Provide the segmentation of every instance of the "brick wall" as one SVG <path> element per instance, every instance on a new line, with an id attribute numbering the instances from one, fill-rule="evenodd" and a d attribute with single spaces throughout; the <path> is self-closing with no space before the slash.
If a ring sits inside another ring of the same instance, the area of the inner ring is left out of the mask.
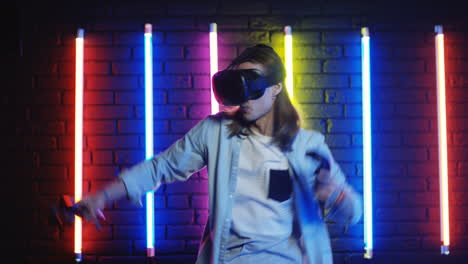
<path id="1" fill-rule="evenodd" d="M 375 257 L 371 262 L 362 259 L 363 231 L 362 222 L 343 233 L 343 227 L 330 225 L 335 263 L 393 263 L 397 262 L 451 263 L 460 262 L 468 253 L 467 196 L 468 176 L 468 116 L 465 111 L 468 99 L 468 40 L 466 23 L 456 7 L 401 6 L 396 2 L 381 5 L 363 2 L 309 2 L 251 1 L 242 5 L 237 1 L 220 1 L 184 2 L 175 0 L 166 2 L 117 1 L 110 3 L 54 3 L 16 6 L 15 29 L 11 35 L 8 57 L 14 64 L 15 81 L 7 82 L 8 93 L 2 96 L 5 120 L 11 122 L 7 129 L 6 142 L 6 154 L 15 153 L 15 162 L 11 164 L 14 187 L 6 191 L 8 198 L 14 195 L 15 228 L 8 237 L 24 253 L 12 256 L 26 263 L 68 263 L 73 257 L 72 227 L 61 231 L 49 220 L 49 207 L 60 195 L 73 193 L 74 99 L 74 36 L 78 27 L 85 28 L 84 193 L 92 192 L 115 178 L 120 170 L 144 159 L 143 23 L 153 23 L 154 59 L 155 153 L 169 146 L 209 113 L 209 71 L 208 26 L 210 22 L 218 22 L 220 69 L 250 44 L 267 43 L 283 54 L 283 25 L 292 25 L 295 44 L 295 91 L 305 127 L 321 131 L 354 187 L 362 191 L 362 132 L 360 48 L 360 26 L 369 26 L 372 38 L 372 104 L 373 110 Z M 155 194 L 156 222 L 156 250 L 159 263 L 193 263 L 208 212 L 206 172 L 202 171 L 193 175 L 188 182 L 162 186 Z M 121 200 L 105 209 L 107 220 L 100 233 L 90 224 L 84 224 L 84 252 L 87 263 L 145 263 L 144 210 Z M 452 256 L 440 257 L 437 123 L 433 25 L 445 25 L 448 105 L 448 127 Z"/>

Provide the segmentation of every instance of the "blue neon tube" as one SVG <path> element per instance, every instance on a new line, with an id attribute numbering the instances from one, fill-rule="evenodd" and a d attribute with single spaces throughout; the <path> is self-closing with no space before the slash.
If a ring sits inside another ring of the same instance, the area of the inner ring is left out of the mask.
<path id="1" fill-rule="evenodd" d="M 144 42 L 145 60 L 145 157 L 147 160 L 152 158 L 154 154 L 153 145 L 154 140 L 153 137 L 153 72 L 152 29 L 152 24 L 145 24 Z M 147 243 L 147 257 L 154 257 L 154 195 L 153 191 L 146 192 L 146 221 Z"/>
<path id="2" fill-rule="evenodd" d="M 363 173 L 364 181 L 363 179 L 364 187 L 363 185 L 364 193 L 364 233 L 365 253 L 364 257 L 370 259 L 373 255 L 373 230 L 372 207 L 372 153 L 371 112 L 371 80 L 370 57 L 370 40 L 368 28 L 362 28 L 361 50 L 362 54 L 362 93 L 363 127 Z"/>

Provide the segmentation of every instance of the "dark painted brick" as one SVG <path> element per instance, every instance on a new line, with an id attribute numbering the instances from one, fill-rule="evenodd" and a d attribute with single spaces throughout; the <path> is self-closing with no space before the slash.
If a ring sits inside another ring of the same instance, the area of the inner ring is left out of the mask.
<path id="1" fill-rule="evenodd" d="M 325 92 L 325 102 L 328 103 L 361 103 L 362 101 L 362 94 L 360 90 L 344 90 L 340 89 L 340 90 L 336 89 L 332 90 L 328 88 Z"/>
<path id="2" fill-rule="evenodd" d="M 115 240 L 111 241 L 83 241 L 83 252 L 86 252 L 87 254 L 110 255 L 130 255 L 132 246 L 131 241 L 119 240 Z"/>
<path id="3" fill-rule="evenodd" d="M 186 110 L 185 106 L 177 105 L 156 105 L 153 109 L 154 112 L 153 115 L 155 119 L 182 119 L 186 118 Z M 136 116 L 140 118 L 144 118 L 144 114 L 145 112 L 144 107 L 137 107 L 137 111 Z"/>
<path id="4" fill-rule="evenodd" d="M 331 147 L 349 147 L 350 145 L 350 139 L 349 135 L 337 134 L 330 134 L 332 135 L 327 135 L 325 136 L 327 144 Z"/>
<path id="5" fill-rule="evenodd" d="M 170 128 L 171 132 L 176 133 L 181 133 L 179 134 L 186 133 L 198 123 L 201 122 L 198 120 L 172 120 L 174 121 L 170 121 Z"/>
<path id="6" fill-rule="evenodd" d="M 180 59 L 184 58 L 184 50 L 182 46 L 164 46 L 157 45 L 153 46 L 153 59 L 159 60 L 162 59 Z M 144 51 L 145 53 L 144 47 L 137 47 L 134 51 L 134 57 L 138 59 L 144 59 Z"/>
<path id="7" fill-rule="evenodd" d="M 85 60 L 119 60 L 126 59 L 130 58 L 131 51 L 130 48 L 122 47 L 102 47 L 104 48 L 96 47 L 88 48 L 86 48 L 86 51 L 84 56 Z"/>
<path id="8" fill-rule="evenodd" d="M 115 75 L 136 74 L 143 74 L 144 72 L 144 61 L 118 61 L 112 63 L 112 74 Z M 153 63 L 153 72 L 160 72 L 161 70 L 161 65 L 156 64 L 155 66 Z"/>
<path id="9" fill-rule="evenodd" d="M 302 28 L 307 29 L 349 29 L 353 27 L 353 23 L 351 18 L 347 17 L 310 17 L 312 18 L 307 18 L 303 19 L 301 26 Z"/>
<path id="10" fill-rule="evenodd" d="M 208 192 L 208 182 L 206 181 L 192 181 L 188 182 L 176 182 L 171 184 L 167 186 L 166 193 L 171 194 L 181 194 L 188 193 L 207 194 Z"/>
<path id="11" fill-rule="evenodd" d="M 320 32 L 300 31 L 295 32 L 293 28 L 294 40 L 294 44 L 296 45 L 311 44 L 319 44 L 320 42 Z M 275 32 L 271 33 L 271 42 L 273 46 L 278 47 L 282 47 L 283 44 L 284 46 L 284 33 L 282 32 Z M 293 45 L 293 53 L 297 55 L 297 49 Z"/>
<path id="12" fill-rule="evenodd" d="M 321 14 L 326 15 L 357 15 L 369 12 L 371 8 L 367 3 L 363 2 L 324 2 L 322 5 L 321 10 Z"/>
<path id="13" fill-rule="evenodd" d="M 389 120 L 380 120 L 380 127 L 381 127 L 383 131 L 422 131 L 428 131 L 429 129 L 429 124 L 427 120 L 423 119 L 391 119 Z"/>
<path id="14" fill-rule="evenodd" d="M 83 171 L 84 179 L 93 179 L 97 180 L 104 179 L 108 180 L 109 179 L 113 179 L 118 175 L 119 171 L 118 167 L 112 166 L 87 166 L 83 168 Z"/>
<path id="15" fill-rule="evenodd" d="M 73 90 L 75 85 L 74 80 L 74 78 L 66 77 L 59 77 L 61 78 L 50 76 L 44 76 L 40 77 L 37 77 L 37 88 L 43 90 L 43 89 L 52 90 L 56 89 L 59 90 Z"/>
<path id="16" fill-rule="evenodd" d="M 351 145 L 354 146 L 362 147 L 363 145 L 363 138 L 362 134 L 357 134 L 359 135 L 352 135 L 351 138 Z"/>
<path id="17" fill-rule="evenodd" d="M 158 209 L 158 217 L 155 218 L 155 224 L 159 225 L 163 224 L 168 225 L 186 225 L 191 224 L 193 223 L 194 213 L 193 215 L 193 210 L 173 210 L 175 209 L 168 210 L 164 210 L 160 209 L 159 211 Z"/>
<path id="18" fill-rule="evenodd" d="M 413 59 L 415 58 L 434 59 L 435 55 L 435 48 L 433 47 L 416 47 L 418 48 L 413 47 L 409 48 L 410 47 L 395 47 L 393 53 L 395 58 Z"/>
<path id="19" fill-rule="evenodd" d="M 198 209 L 208 209 L 208 196 L 204 195 L 193 195 L 191 198 L 191 202 L 190 204 L 191 208 Z"/>
<path id="20" fill-rule="evenodd" d="M 107 105 L 105 106 L 89 106 L 85 107 L 84 112 L 84 118 L 87 119 L 118 119 L 122 118 L 124 119 L 131 118 L 133 115 L 133 110 L 132 108 L 128 106 L 123 106 Z"/>
<path id="21" fill-rule="evenodd" d="M 378 31 L 373 34 L 373 40 L 375 41 L 376 45 L 383 44 L 391 44 L 395 46 L 399 45 L 403 46 L 408 44 L 406 43 L 410 43 L 413 45 L 423 44 L 425 40 L 424 39 L 424 33 L 422 32 L 388 32 Z"/>
<path id="22" fill-rule="evenodd" d="M 200 239 L 202 235 L 203 231 L 203 226 L 198 226 L 200 225 L 194 226 L 179 226 L 173 225 L 175 226 L 168 226 L 167 229 L 167 237 L 170 239 Z"/>
<path id="23" fill-rule="evenodd" d="M 438 144 L 438 135 L 436 134 L 429 134 L 425 133 L 423 134 L 417 133 L 419 134 L 409 134 L 404 136 L 403 139 L 404 144 L 408 146 L 437 146 Z"/>
<path id="24" fill-rule="evenodd" d="M 183 240 L 156 240 L 155 243 L 155 248 L 156 248 L 158 252 L 165 253 L 182 252 L 184 248 L 185 241 Z"/>
<path id="25" fill-rule="evenodd" d="M 97 149 L 114 149 L 137 148 L 139 145 L 139 141 L 138 137 L 134 136 L 88 136 L 88 145 L 90 148 Z"/>
<path id="26" fill-rule="evenodd" d="M 98 120 L 100 121 L 94 120 L 85 120 L 84 123 L 84 134 L 87 135 L 107 135 L 114 134 L 116 131 L 116 126 L 114 121 L 108 120 Z"/>
<path id="27" fill-rule="evenodd" d="M 333 58 L 337 58 L 342 56 L 342 48 L 339 46 L 296 46 L 298 47 L 294 47 L 295 58 L 298 59 L 320 59 Z"/>
<path id="28" fill-rule="evenodd" d="M 379 134 L 373 135 L 373 144 L 377 146 L 397 146 L 401 145 L 402 140 L 402 136 L 400 134 L 380 133 Z"/>
<path id="29" fill-rule="evenodd" d="M 397 224 L 397 234 L 402 235 L 438 235 L 440 231 L 439 229 L 439 225 L 440 224 L 427 222 L 428 223 L 415 222 L 411 222 L 413 223 L 401 223 Z"/>
<path id="30" fill-rule="evenodd" d="M 267 14 L 269 11 L 269 5 L 265 2 L 243 2 L 245 3 L 239 2 L 223 2 L 218 11 L 219 14 L 230 15 L 258 15 Z M 249 8 L 244 8 L 246 3 L 248 3 Z"/>
<path id="31" fill-rule="evenodd" d="M 207 224 L 209 216 L 208 210 L 196 210 L 195 217 L 195 222 L 196 224 L 205 225 Z"/>
<path id="32" fill-rule="evenodd" d="M 189 112 L 188 114 L 189 118 L 194 119 L 201 119 L 207 117 L 211 112 L 211 108 L 210 104 L 205 104 L 201 105 L 194 105 L 189 108 Z"/>
<path id="33" fill-rule="evenodd" d="M 120 91 L 115 93 L 115 104 L 119 105 L 120 104 L 124 105 L 126 104 L 130 105 L 135 104 L 144 105 L 145 103 L 145 92 L 142 90 L 139 91 L 133 92 L 120 92 Z M 153 91 L 153 104 L 165 104 L 166 102 L 166 93 L 159 91 Z"/>
<path id="34" fill-rule="evenodd" d="M 222 45 L 225 44 L 231 45 L 232 44 L 240 44 L 251 45 L 259 43 L 269 44 L 269 39 L 270 37 L 269 32 L 259 31 L 251 31 L 249 32 L 225 32 L 218 34 L 218 43 Z"/>
<path id="35" fill-rule="evenodd" d="M 437 108 L 432 105 L 428 104 L 397 104 L 396 107 L 396 113 L 398 116 L 419 117 L 435 117 L 437 114 Z"/>
<path id="36" fill-rule="evenodd" d="M 361 60 L 347 59 L 345 60 L 329 60 L 325 61 L 323 67 L 323 71 L 326 73 L 360 73 L 361 71 Z"/>
<path id="37" fill-rule="evenodd" d="M 373 72 L 380 73 L 421 73 L 425 71 L 424 62 L 423 60 L 412 60 L 404 61 L 388 60 L 384 60 L 376 64 L 374 70 L 373 68 Z"/>
<path id="38" fill-rule="evenodd" d="M 375 180 L 375 189 L 379 191 L 425 191 L 426 187 L 426 182 L 424 178 L 407 178 L 401 177 L 404 175 L 399 175 L 391 178 L 385 177 L 380 178 Z"/>
<path id="39" fill-rule="evenodd" d="M 139 151 L 126 151 L 120 150 L 115 152 L 115 162 L 118 164 L 132 164 L 132 165 L 143 160 L 145 156 L 144 157 L 144 152 L 143 150 Z"/>
<path id="40" fill-rule="evenodd" d="M 354 43 L 360 43 L 361 41 L 361 37 L 360 32 L 356 31 L 349 31 L 337 32 L 330 31 L 322 33 L 322 42 L 328 44 L 335 44 Z"/>
<path id="41" fill-rule="evenodd" d="M 335 159 L 340 162 L 345 161 L 343 162 L 349 161 L 347 162 L 356 161 L 362 161 L 362 149 L 334 149 L 332 151 Z"/>
<path id="42" fill-rule="evenodd" d="M 342 238 L 338 239 L 335 239 L 331 241 L 331 244 L 333 249 L 338 251 L 347 250 L 352 250 L 356 251 L 362 248 L 363 247 L 363 243 L 361 239 L 355 238 Z"/>
<path id="43" fill-rule="evenodd" d="M 185 104 L 204 103 L 210 103 L 211 100 L 210 95 L 210 91 L 208 90 L 178 90 L 180 91 L 175 91 L 168 94 L 168 103 L 171 104 L 176 104 L 181 103 Z"/>
<path id="44" fill-rule="evenodd" d="M 30 168 L 25 169 L 26 172 L 34 178 L 42 179 L 47 180 L 64 180 L 66 179 L 68 174 L 67 171 L 66 167 L 62 166 L 43 166 L 39 168 L 34 168 L 28 169 Z"/>
<path id="45" fill-rule="evenodd" d="M 192 86 L 192 77 L 189 75 L 155 75 L 153 81 L 154 79 L 154 88 L 157 89 L 163 89 L 182 88 L 191 88 Z M 200 88 L 198 87 L 193 87 L 196 88 Z M 195 76 L 194 79 L 196 78 Z"/>
<path id="46" fill-rule="evenodd" d="M 391 192 L 387 190 L 384 192 L 376 192 L 373 196 L 374 205 L 378 207 L 394 207 L 398 205 L 398 193 L 394 192 Z"/>
<path id="47" fill-rule="evenodd" d="M 321 71 L 321 64 L 320 60 L 294 60 L 293 65 L 295 74 L 314 73 L 320 73 Z"/>
<path id="48" fill-rule="evenodd" d="M 119 120 L 117 123 L 118 131 L 119 133 L 124 134 L 141 134 L 145 133 L 145 121 L 143 120 Z M 167 133 L 169 129 L 168 121 L 162 120 L 158 120 L 154 121 L 153 129 L 154 133 Z"/>
<path id="49" fill-rule="evenodd" d="M 390 160 L 388 161 L 396 160 L 419 161 L 427 160 L 428 158 L 427 148 L 410 148 L 404 147 L 406 148 L 381 148 L 377 150 L 377 153 L 380 160 Z"/>
<path id="50" fill-rule="evenodd" d="M 319 5 L 314 5 L 306 6 L 304 5 L 300 2 L 290 2 L 286 5 L 285 6 L 284 2 L 278 1 L 272 1 L 272 12 L 273 14 L 298 15 L 319 15 L 321 10 Z"/>
<path id="51" fill-rule="evenodd" d="M 295 84 L 297 88 L 344 88 L 349 87 L 348 78 L 344 75 L 297 75 Z"/>
<path id="52" fill-rule="evenodd" d="M 322 90 L 314 89 L 296 89 L 294 97 L 296 98 L 296 102 L 301 103 L 319 103 L 324 102 L 324 97 L 323 92 Z"/>
<path id="53" fill-rule="evenodd" d="M 394 89 L 390 90 L 384 89 L 386 90 L 380 90 L 376 95 L 376 96 L 380 102 L 396 102 L 401 103 L 399 102 L 412 103 L 421 103 L 426 102 L 427 94 L 427 92 L 423 90 L 398 90 Z"/>
<path id="54" fill-rule="evenodd" d="M 169 147 L 177 140 L 181 138 L 182 138 L 183 135 L 179 134 L 180 135 L 173 134 L 169 134 L 171 135 L 161 135 L 157 136 L 157 140 L 154 143 L 154 148 L 157 150 L 164 150 Z"/>
<path id="55" fill-rule="evenodd" d="M 209 44 L 209 35 L 205 33 L 199 32 L 168 32 L 166 35 L 166 42 L 170 44 L 184 44 L 188 43 L 195 44 Z"/>
<path id="56" fill-rule="evenodd" d="M 111 151 L 93 151 L 92 154 L 92 158 L 93 164 L 106 165 L 112 164 L 113 162 L 113 155 Z"/>
<path id="57" fill-rule="evenodd" d="M 378 243 L 379 247 L 386 250 L 415 250 L 420 249 L 420 238 L 402 237 L 400 238 L 381 238 Z"/>
<path id="58" fill-rule="evenodd" d="M 169 15 L 207 15 L 214 14 L 216 10 L 216 5 L 214 5 L 209 1 L 199 1 L 196 3 L 188 2 L 184 2 L 180 3 L 176 2 L 168 3 L 168 11 L 167 11 Z"/>
<path id="59" fill-rule="evenodd" d="M 301 108 L 304 112 L 304 118 L 331 118 L 342 117 L 343 115 L 343 108 L 341 105 L 331 104 L 305 104 L 301 106 Z"/>
<path id="60" fill-rule="evenodd" d="M 256 30 L 264 30 L 277 31 L 282 30 L 284 29 L 284 25 L 290 25 L 295 23 L 297 19 L 293 17 L 283 16 L 251 16 L 249 19 L 250 28 Z"/>
<path id="61" fill-rule="evenodd" d="M 376 221 L 407 221 L 405 220 L 412 221 L 421 221 L 426 219 L 425 208 L 386 208 L 382 209 L 379 209 L 375 210 Z"/>
<path id="62" fill-rule="evenodd" d="M 105 77 L 90 77 L 86 78 L 85 82 L 88 89 L 93 90 L 132 90 L 138 88 L 138 77 L 123 77 L 107 76 Z"/>
<path id="63" fill-rule="evenodd" d="M 171 74 L 186 74 L 190 73 L 197 74 L 209 74 L 210 70 L 209 64 L 209 60 L 202 60 L 198 61 L 183 61 L 185 62 L 177 61 L 170 61 L 166 62 L 165 68 L 165 72 Z"/>
<path id="64" fill-rule="evenodd" d="M 114 32 L 114 36 L 113 38 L 114 44 L 121 45 L 127 45 L 131 44 L 136 45 L 144 45 L 144 40 L 141 32 Z M 162 43 L 164 39 L 164 33 L 159 31 L 154 31 L 155 27 L 154 29 L 153 27 L 152 38 L 153 45 Z"/>
<path id="65" fill-rule="evenodd" d="M 146 231 L 144 226 L 130 226 L 116 225 L 114 229 L 114 238 L 118 240 L 130 240 L 145 239 L 146 235 Z M 161 228 L 159 227 L 159 229 L 163 229 Z M 158 227 L 155 228 L 158 229 Z"/>
<path id="66" fill-rule="evenodd" d="M 407 192 L 403 192 L 401 193 L 400 194 L 400 202 L 406 206 L 438 206 L 439 204 L 439 198 L 440 200 L 438 193 L 432 192 L 410 192 L 412 193 Z"/>
<path id="67" fill-rule="evenodd" d="M 189 208 L 189 199 L 187 195 L 172 195 L 167 198 L 168 208 L 177 209 L 185 209 Z"/>
<path id="68" fill-rule="evenodd" d="M 362 132 L 362 120 L 360 119 L 356 120 L 346 119 L 331 119 L 327 121 L 328 125 L 328 132 L 333 133 L 343 133 L 358 132 Z"/>
<path id="69" fill-rule="evenodd" d="M 347 117 L 352 117 L 350 118 L 357 117 L 362 117 L 362 106 L 360 103 L 359 105 L 355 104 L 346 104 L 344 110 L 344 116 Z"/>
<path id="70" fill-rule="evenodd" d="M 195 75 L 193 78 L 193 88 L 198 89 L 210 89 L 210 79 L 209 75 Z"/>

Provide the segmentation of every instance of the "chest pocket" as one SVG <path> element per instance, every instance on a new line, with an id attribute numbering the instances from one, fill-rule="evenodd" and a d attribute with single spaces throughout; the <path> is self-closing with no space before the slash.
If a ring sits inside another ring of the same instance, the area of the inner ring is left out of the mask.
<path id="1" fill-rule="evenodd" d="M 288 170 L 276 170 L 270 169 L 269 185 L 268 190 L 268 198 L 281 202 L 288 200 L 291 196 L 292 190 L 292 182 Z"/>

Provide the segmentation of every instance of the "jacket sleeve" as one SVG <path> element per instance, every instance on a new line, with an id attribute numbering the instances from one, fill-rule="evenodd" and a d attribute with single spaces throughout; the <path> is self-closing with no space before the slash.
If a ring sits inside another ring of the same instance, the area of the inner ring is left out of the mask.
<path id="1" fill-rule="evenodd" d="M 162 153 L 149 160 L 143 161 L 122 172 L 119 176 L 126 188 L 127 192 L 127 198 L 132 202 L 141 206 L 141 197 L 148 191 L 157 189 L 160 185 L 177 181 L 186 181 L 191 175 L 205 166 L 207 162 L 207 139 L 211 124 L 214 121 L 207 118 L 199 123 L 194 127 L 182 138 L 177 141 Z"/>
<path id="2" fill-rule="evenodd" d="M 339 165 L 334 159 L 332 154 L 328 146 L 325 141 L 324 137 L 321 133 L 318 148 L 319 155 L 326 156 L 330 166 L 330 174 L 334 181 L 338 183 L 340 187 L 332 193 L 323 205 L 323 210 L 324 220 L 344 224 L 356 224 L 362 216 L 363 207 L 362 204 L 362 198 L 360 194 L 356 192 L 350 184 L 346 182 L 346 178 Z"/>

